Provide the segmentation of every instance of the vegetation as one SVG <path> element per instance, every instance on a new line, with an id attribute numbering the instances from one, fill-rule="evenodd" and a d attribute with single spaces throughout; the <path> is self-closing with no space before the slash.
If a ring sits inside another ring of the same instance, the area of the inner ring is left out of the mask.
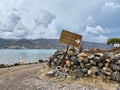
<path id="1" fill-rule="evenodd" d="M 113 44 L 113 45 L 116 44 L 120 44 L 120 38 L 111 38 L 107 40 L 107 43 L 108 45 Z"/>

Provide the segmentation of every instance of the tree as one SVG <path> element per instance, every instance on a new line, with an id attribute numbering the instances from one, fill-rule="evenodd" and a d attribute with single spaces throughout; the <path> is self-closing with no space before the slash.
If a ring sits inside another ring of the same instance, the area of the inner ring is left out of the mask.
<path id="1" fill-rule="evenodd" d="M 120 44 L 120 38 L 111 38 L 107 40 L 107 44 L 109 45 L 112 44 L 112 45 L 116 44 Z"/>

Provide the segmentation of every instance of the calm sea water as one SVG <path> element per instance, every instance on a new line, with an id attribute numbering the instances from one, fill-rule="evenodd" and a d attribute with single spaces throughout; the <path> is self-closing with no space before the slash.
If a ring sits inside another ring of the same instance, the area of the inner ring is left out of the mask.
<path id="1" fill-rule="evenodd" d="M 37 60 L 37 63 L 39 59 L 42 59 L 47 60 L 50 56 L 56 52 L 56 50 L 54 49 L 1 49 L 0 52 L 0 65 L 1 63 L 8 64 L 13 64 L 19 62 L 21 60 L 22 60 L 27 63 L 30 62 L 36 62 Z"/>

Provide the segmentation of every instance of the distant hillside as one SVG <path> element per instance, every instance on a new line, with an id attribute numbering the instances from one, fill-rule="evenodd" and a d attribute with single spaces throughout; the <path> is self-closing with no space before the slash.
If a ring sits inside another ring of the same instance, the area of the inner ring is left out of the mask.
<path id="1" fill-rule="evenodd" d="M 33 40 L 23 39 L 0 39 L 0 49 L 44 49 L 42 48 L 47 49 L 62 49 L 66 47 L 66 45 L 60 44 L 58 39 L 37 39 Z M 104 49 L 111 47 L 106 45 L 107 44 L 95 43 L 85 41 L 82 42 L 82 47 L 85 48 L 106 48 Z"/>

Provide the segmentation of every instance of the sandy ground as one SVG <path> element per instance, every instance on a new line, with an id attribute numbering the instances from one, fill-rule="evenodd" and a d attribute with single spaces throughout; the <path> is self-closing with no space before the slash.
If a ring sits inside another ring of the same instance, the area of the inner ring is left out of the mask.
<path id="1" fill-rule="evenodd" d="M 0 69 L 0 90 L 116 90 L 116 88 L 119 84 L 118 83 L 114 83 L 102 82 L 102 84 L 100 80 L 98 80 L 93 82 L 93 81 L 87 78 L 75 80 L 73 80 L 69 78 L 65 79 L 66 78 L 56 78 L 54 77 L 52 78 L 45 76 L 45 72 L 46 73 L 48 69 L 46 65 L 46 63 L 39 63 L 41 64 L 36 64 L 20 66 L 12 67 L 8 68 L 4 68 Z"/>

